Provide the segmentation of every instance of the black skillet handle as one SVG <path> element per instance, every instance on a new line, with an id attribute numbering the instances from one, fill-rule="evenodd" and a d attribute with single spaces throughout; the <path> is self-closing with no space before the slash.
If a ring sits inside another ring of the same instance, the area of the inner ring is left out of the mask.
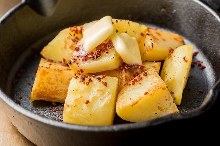
<path id="1" fill-rule="evenodd" d="M 220 13 L 220 0 L 200 0 L 205 3 L 209 6 L 216 11 Z"/>
<path id="2" fill-rule="evenodd" d="M 216 83 L 212 90 L 213 90 L 214 101 L 215 100 L 220 98 L 220 78 Z"/>
<path id="3" fill-rule="evenodd" d="M 209 90 L 209 91 L 201 106 L 203 108 L 200 110 L 205 111 L 211 107 L 217 100 L 220 100 L 220 78 L 215 84 L 211 90 Z"/>
<path id="4" fill-rule="evenodd" d="M 220 97 L 220 78 L 216 83 L 213 89 L 215 95 L 219 97 Z"/>
<path id="5" fill-rule="evenodd" d="M 44 16 L 48 16 L 52 15 L 55 10 L 58 0 L 25 0 L 26 3 L 34 10 L 38 13 Z"/>

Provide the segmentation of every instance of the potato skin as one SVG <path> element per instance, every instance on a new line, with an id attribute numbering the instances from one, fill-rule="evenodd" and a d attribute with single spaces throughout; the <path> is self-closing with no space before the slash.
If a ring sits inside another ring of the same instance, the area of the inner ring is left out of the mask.
<path id="1" fill-rule="evenodd" d="M 115 105 L 117 94 L 118 83 L 118 79 L 116 77 L 102 76 L 97 76 L 95 77 L 91 76 L 79 75 L 74 77 L 73 77 L 69 85 L 67 97 L 65 101 L 63 116 L 63 121 L 67 123 L 77 124 L 84 125 L 89 125 L 104 126 L 112 125 L 113 123 L 114 118 L 115 114 Z"/>
<path id="2" fill-rule="evenodd" d="M 154 119 L 170 114 L 178 112 L 178 110 L 174 102 L 172 97 L 169 92 L 165 84 L 158 74 L 153 68 L 149 68 L 149 69 L 133 79 L 121 90 L 118 96 L 116 104 L 116 112 L 118 116 L 127 121 L 134 122 L 139 122 L 146 121 Z"/>
<path id="3" fill-rule="evenodd" d="M 181 104 L 182 97 L 183 91 L 187 82 L 189 74 L 191 67 L 193 53 L 192 50 L 192 46 L 190 45 L 183 45 L 174 50 L 174 52 L 167 57 L 164 63 L 162 68 L 161 75 L 162 78 L 165 82 L 176 104 L 179 105 Z"/>
<path id="4" fill-rule="evenodd" d="M 74 74 L 74 72 L 67 67 L 66 66 L 62 66 L 61 64 L 48 61 L 42 58 L 39 65 L 36 75 L 30 98 L 33 101 L 38 100 L 42 100 L 55 102 L 59 102 L 64 103 L 67 94 L 69 83 Z"/>

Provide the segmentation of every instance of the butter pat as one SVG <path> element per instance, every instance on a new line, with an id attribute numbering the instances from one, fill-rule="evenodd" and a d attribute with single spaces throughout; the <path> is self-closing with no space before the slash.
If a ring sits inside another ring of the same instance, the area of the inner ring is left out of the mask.
<path id="1" fill-rule="evenodd" d="M 83 41 L 82 39 L 84 49 L 89 52 L 90 51 L 92 51 L 94 49 L 104 41 L 114 32 L 114 28 L 112 24 L 112 17 L 108 16 L 106 16 L 104 17 L 98 21 L 93 25 L 87 29 L 84 30 L 83 35 Z"/>
<path id="2" fill-rule="evenodd" d="M 142 63 L 139 47 L 137 41 L 134 37 L 130 37 L 127 33 L 123 33 L 121 34 L 114 34 L 112 38 L 112 41 L 115 48 L 118 53 L 121 57 L 124 62 L 131 65 L 136 64 L 141 65 Z"/>

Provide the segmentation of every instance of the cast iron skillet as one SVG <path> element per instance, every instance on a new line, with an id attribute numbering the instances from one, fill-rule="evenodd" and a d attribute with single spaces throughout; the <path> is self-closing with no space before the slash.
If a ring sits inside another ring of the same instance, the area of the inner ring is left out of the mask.
<path id="1" fill-rule="evenodd" d="M 0 19 L 0 97 L 5 111 L 12 123 L 21 133 L 35 144 L 42 145 L 118 145 L 133 141 L 140 142 L 141 135 L 149 134 L 151 128 L 156 125 L 178 120 L 188 119 L 199 115 L 208 109 L 216 99 L 220 84 L 220 42 L 220 18 L 214 11 L 198 0 L 133 0 L 114 0 L 110 1 L 106 0 L 65 0 L 59 1 L 56 5 L 56 0 L 44 1 L 23 1 Z M 207 68 L 201 71 L 197 66 L 191 69 L 190 78 L 184 91 L 183 101 L 180 107 L 180 114 L 171 115 L 147 122 L 135 123 L 127 123 L 116 117 L 115 121 L 115 125 L 102 127 L 73 125 L 62 123 L 62 105 L 45 102 L 35 102 L 31 103 L 28 99 L 34 79 L 39 59 L 39 51 L 63 28 L 84 23 L 101 18 L 106 15 L 110 15 L 114 18 L 128 19 L 149 25 L 153 27 L 161 28 L 176 32 L 184 36 L 187 43 L 193 44 L 195 50 L 199 50 L 199 54 L 193 60 L 202 60 Z M 27 4 L 40 13 L 49 17 L 41 16 L 33 11 Z M 217 0 L 214 8 L 219 8 Z"/>

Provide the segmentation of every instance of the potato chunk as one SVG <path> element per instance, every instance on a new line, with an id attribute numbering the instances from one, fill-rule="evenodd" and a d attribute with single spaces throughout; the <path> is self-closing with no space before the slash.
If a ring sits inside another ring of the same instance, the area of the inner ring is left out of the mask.
<path id="1" fill-rule="evenodd" d="M 147 68 L 154 68 L 158 74 L 159 74 L 161 66 L 161 62 L 153 62 L 145 61 L 145 63 L 144 61 L 142 65 L 146 67 Z"/>
<path id="2" fill-rule="evenodd" d="M 143 62 L 143 64 L 141 65 L 128 65 L 124 64 L 118 69 L 96 73 L 98 75 L 105 75 L 113 77 L 117 77 L 119 80 L 119 84 L 118 91 L 120 91 L 124 86 L 127 83 L 131 80 L 136 76 L 140 74 L 148 69 L 152 67 L 159 73 L 161 64 L 161 62 Z"/>
<path id="3" fill-rule="evenodd" d="M 138 42 L 139 42 L 141 38 L 145 33 L 146 35 L 146 32 L 148 28 L 148 27 L 139 23 L 133 21 L 120 19 L 112 19 L 112 22 L 115 29 L 116 33 L 127 33 L 129 36 L 134 37 L 135 37 Z M 83 30 L 85 30 L 89 28 L 97 22 L 97 20 L 87 23 L 86 22 L 83 26 Z"/>
<path id="4" fill-rule="evenodd" d="M 147 28 L 146 26 L 139 23 L 128 20 L 116 19 L 112 19 L 113 23 L 113 27 L 114 26 L 117 33 L 127 33 L 129 36 L 134 37 L 136 38 L 137 42 L 139 42 L 141 38 L 145 33 L 146 35 Z"/>
<path id="5" fill-rule="evenodd" d="M 161 76 L 162 78 L 165 82 L 170 92 L 173 97 L 176 104 L 179 105 L 181 104 L 182 96 L 183 91 L 187 82 L 191 66 L 192 61 L 192 57 L 193 53 L 192 50 L 192 46 L 188 45 L 184 45 L 184 46 L 179 47 L 176 49 L 174 51 L 171 55 L 167 57 L 165 61 L 161 72 Z"/>
<path id="6" fill-rule="evenodd" d="M 41 54 L 44 58 L 55 61 L 56 62 L 60 62 L 64 60 L 65 58 L 66 62 L 69 62 L 72 57 L 73 51 L 77 43 L 82 37 L 82 26 L 75 26 L 73 27 L 67 28 L 63 30 L 50 42 L 45 46 L 41 52 Z"/>
<path id="7" fill-rule="evenodd" d="M 70 69 L 67 67 L 61 65 L 61 64 L 48 61 L 42 58 L 39 65 L 35 79 L 30 98 L 32 101 L 37 100 L 42 100 L 55 102 L 59 102 L 63 103 L 65 100 L 67 94 L 69 83 L 74 74 L 74 72 Z"/>
<path id="8" fill-rule="evenodd" d="M 96 46 L 96 50 L 91 52 L 85 52 L 83 48 L 84 47 L 79 47 L 79 49 L 80 50 L 74 51 L 73 57 L 71 60 L 70 68 L 74 70 L 78 70 L 81 69 L 85 71 L 87 73 L 94 73 L 99 72 L 116 69 L 122 64 L 122 61 L 120 57 L 117 52 L 116 52 L 112 43 L 111 40 L 107 40 L 101 44 L 97 47 Z"/>
<path id="9" fill-rule="evenodd" d="M 95 125 L 99 126 L 104 125 L 112 125 L 115 113 L 115 105 L 117 94 L 118 83 L 118 79 L 114 77 L 102 76 L 95 76 L 79 75 L 73 77 L 69 85 L 67 97 L 65 101 L 63 117 L 63 121 L 69 123 L 84 125 Z"/>
<path id="10" fill-rule="evenodd" d="M 142 58 L 143 61 L 158 61 L 165 60 L 165 59 L 168 55 L 170 50 L 175 49 L 180 46 L 184 44 L 184 41 L 182 37 L 177 34 L 172 33 L 155 29 L 151 28 L 149 28 L 147 32 L 141 38 L 139 45 Z"/>
<path id="11" fill-rule="evenodd" d="M 118 115 L 118 116 L 127 121 L 134 122 L 138 122 L 150 120 L 170 114 L 178 112 L 178 110 L 174 102 L 172 97 L 169 92 L 165 84 L 158 74 L 153 68 L 150 68 L 141 74 L 137 76 L 126 85 L 125 86 L 120 92 L 117 99 L 116 106 L 116 111 Z"/>

